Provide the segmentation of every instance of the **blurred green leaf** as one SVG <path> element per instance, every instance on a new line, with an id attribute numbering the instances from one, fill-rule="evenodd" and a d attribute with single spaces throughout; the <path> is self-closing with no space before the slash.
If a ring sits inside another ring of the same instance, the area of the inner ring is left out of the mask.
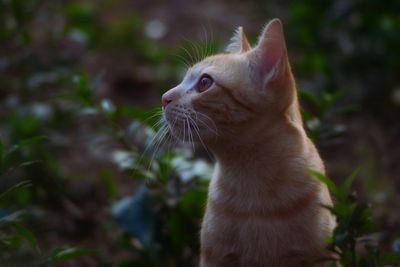
<path id="1" fill-rule="evenodd" d="M 329 178 L 323 174 L 319 172 L 313 170 L 309 170 L 309 173 L 316 178 L 317 178 L 322 182 L 327 185 L 328 189 L 335 194 L 336 194 L 337 191 L 337 187 L 335 183 Z"/>
<path id="2" fill-rule="evenodd" d="M 357 168 L 350 176 L 345 179 L 347 180 L 345 180 L 343 185 L 344 189 L 348 192 L 350 189 L 350 188 L 359 172 L 359 168 Z"/>
<path id="3" fill-rule="evenodd" d="M 77 73 L 79 74 L 75 74 L 72 78 L 72 80 L 75 86 L 75 96 L 74 94 L 75 99 L 79 101 L 86 106 L 93 107 L 95 102 L 93 92 L 89 84 L 89 78 L 88 74 L 84 73 Z"/>
<path id="4" fill-rule="evenodd" d="M 60 248 L 53 251 L 50 256 L 46 259 L 45 263 L 54 263 L 68 260 L 84 256 L 88 256 L 96 253 L 92 250 L 85 249 L 74 247 L 70 248 Z"/>
<path id="5" fill-rule="evenodd" d="M 112 170 L 109 169 L 105 169 L 101 171 L 100 176 L 102 181 L 105 186 L 106 191 L 107 190 L 109 199 L 115 199 L 118 195 L 119 189 L 118 184 L 115 178 L 115 174 L 116 175 Z"/>
<path id="6" fill-rule="evenodd" d="M 22 181 L 14 185 L 10 188 L 4 192 L 3 191 L 0 195 L 0 201 L 1 199 L 1 198 L 5 197 L 8 193 L 10 193 L 15 190 L 22 188 L 32 186 L 31 181 L 27 180 L 23 180 L 25 181 Z"/>
<path id="7" fill-rule="evenodd" d="M 23 226 L 18 223 L 13 223 L 13 226 L 16 230 L 18 234 L 30 243 L 33 248 L 35 248 L 40 254 L 40 249 L 38 245 L 38 243 L 33 233 L 29 230 Z"/>
<path id="8" fill-rule="evenodd" d="M 379 266 L 392 265 L 397 266 L 395 265 L 400 263 L 400 255 L 394 252 L 387 252 L 382 254 L 381 253 L 379 260 Z"/>
<path id="9" fill-rule="evenodd" d="M 66 5 L 64 9 L 65 14 L 74 19 L 78 21 L 88 19 L 86 18 L 91 17 L 95 10 L 95 8 L 93 4 L 89 2 L 77 2 Z"/>
<path id="10" fill-rule="evenodd" d="M 335 195 L 339 200 L 344 202 L 347 203 L 349 195 L 349 191 L 352 184 L 353 184 L 354 180 L 357 175 L 359 171 L 359 169 L 356 169 L 351 175 L 347 177 L 343 183 L 343 184 L 338 187 L 336 192 Z"/>
<path id="11" fill-rule="evenodd" d="M 0 140 L 0 175 L 2 174 L 3 170 L 4 154 L 4 145 L 1 139 Z"/>
<path id="12" fill-rule="evenodd" d="M 47 139 L 47 137 L 45 136 L 35 136 L 33 137 L 21 140 L 19 143 L 20 146 L 22 147 L 26 147 L 30 146 L 34 144 L 37 144 Z"/>

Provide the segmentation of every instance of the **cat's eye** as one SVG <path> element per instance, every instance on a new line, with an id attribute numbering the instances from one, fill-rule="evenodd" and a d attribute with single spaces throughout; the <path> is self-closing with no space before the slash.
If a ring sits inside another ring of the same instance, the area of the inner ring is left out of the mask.
<path id="1" fill-rule="evenodd" d="M 214 82 L 214 81 L 211 76 L 207 74 L 203 74 L 200 78 L 196 86 L 197 91 L 199 92 L 203 92 L 210 88 Z"/>

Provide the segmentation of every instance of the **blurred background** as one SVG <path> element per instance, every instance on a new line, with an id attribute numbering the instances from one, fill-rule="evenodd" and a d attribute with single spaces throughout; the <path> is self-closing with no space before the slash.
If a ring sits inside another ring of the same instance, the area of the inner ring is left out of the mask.
<path id="1" fill-rule="evenodd" d="M 358 167 L 359 171 L 353 190 L 357 192 L 357 198 L 371 204 L 373 219 L 382 237 L 382 246 L 390 249 L 393 241 L 400 236 L 400 54 L 400 2 L 396 0 L 382 1 L 365 0 L 305 1 L 226 1 L 190 0 L 153 1 L 103 0 L 81 1 L 53 0 L 0 0 L 0 266 L 196 266 L 198 249 L 198 233 L 204 206 L 208 181 L 212 168 L 212 159 L 198 146 L 194 152 L 188 145 L 165 143 L 157 136 L 160 95 L 179 82 L 185 71 L 185 64 L 206 55 L 223 51 L 236 27 L 243 26 L 252 44 L 267 21 L 278 16 L 283 21 L 291 63 L 297 82 L 308 132 L 317 144 L 331 178 L 340 183 Z"/>

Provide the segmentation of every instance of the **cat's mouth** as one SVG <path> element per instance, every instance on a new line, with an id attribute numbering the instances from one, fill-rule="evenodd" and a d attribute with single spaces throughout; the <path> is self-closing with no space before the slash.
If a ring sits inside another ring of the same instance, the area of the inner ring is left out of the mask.
<path id="1" fill-rule="evenodd" d="M 198 126 L 196 121 L 193 117 L 194 114 L 186 109 L 178 107 L 172 107 L 164 110 L 164 117 L 168 125 L 170 132 L 177 138 L 183 141 L 193 141 L 193 139 L 197 139 L 197 135 L 201 133 L 198 132 Z"/>
<path id="2" fill-rule="evenodd" d="M 173 136 L 182 141 L 187 142 L 201 142 L 205 139 L 210 135 L 216 135 L 216 130 L 215 123 L 206 115 L 195 111 L 189 108 L 180 106 L 175 106 L 164 109 L 164 117 L 170 131 Z"/>

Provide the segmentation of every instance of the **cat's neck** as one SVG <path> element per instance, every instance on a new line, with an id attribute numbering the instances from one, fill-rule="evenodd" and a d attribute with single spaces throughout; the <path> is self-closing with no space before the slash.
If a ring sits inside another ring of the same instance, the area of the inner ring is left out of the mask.
<path id="1" fill-rule="evenodd" d="M 257 179 L 261 176 L 264 181 L 269 180 L 272 182 L 277 179 L 281 179 L 282 175 L 299 172 L 299 168 L 304 169 L 311 168 L 323 171 L 322 163 L 315 166 L 308 164 L 308 159 L 317 157 L 317 162 L 320 162 L 319 156 L 314 147 L 307 137 L 301 124 L 292 122 L 289 117 L 284 120 L 277 120 L 276 122 L 258 123 L 247 125 L 246 130 L 236 137 L 231 137 L 230 142 L 216 144 L 211 148 L 217 161 L 218 166 L 222 173 L 229 174 L 229 179 L 243 179 L 244 175 L 249 183 L 251 179 Z"/>
<path id="2" fill-rule="evenodd" d="M 246 160 L 247 157 L 268 156 L 278 156 L 286 151 L 289 147 L 302 145 L 305 134 L 301 126 L 294 123 L 285 118 L 286 119 L 276 119 L 274 122 L 267 119 L 263 122 L 258 121 L 250 122 L 244 125 L 241 125 L 237 128 L 242 128 L 238 131 L 232 131 L 232 133 L 225 136 L 223 140 L 216 140 L 218 141 L 210 145 L 210 147 L 216 157 L 217 160 L 221 162 L 230 161 L 239 161 Z"/>

